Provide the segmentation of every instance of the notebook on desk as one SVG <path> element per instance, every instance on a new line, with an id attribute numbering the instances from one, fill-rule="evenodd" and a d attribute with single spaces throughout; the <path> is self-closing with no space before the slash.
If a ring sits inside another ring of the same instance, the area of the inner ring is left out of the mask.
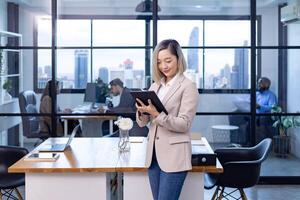
<path id="1" fill-rule="evenodd" d="M 63 144 L 59 143 L 61 144 L 56 143 L 58 144 L 43 144 L 43 145 L 39 150 L 39 152 L 62 152 L 66 150 L 70 145 L 78 130 L 80 125 L 77 125 L 72 132 L 72 133 L 68 139 L 67 143 Z"/>

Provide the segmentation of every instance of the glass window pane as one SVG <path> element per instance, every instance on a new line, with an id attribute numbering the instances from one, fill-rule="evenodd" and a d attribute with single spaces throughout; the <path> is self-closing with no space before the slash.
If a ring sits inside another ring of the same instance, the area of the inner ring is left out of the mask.
<path id="1" fill-rule="evenodd" d="M 250 20 L 206 20 L 204 21 L 205 29 L 205 45 L 208 46 L 250 46 Z"/>
<path id="2" fill-rule="evenodd" d="M 204 72 L 205 70 L 204 77 L 205 75 L 204 84 L 204 89 L 250 89 L 250 50 L 248 49 L 238 48 L 240 49 L 221 49 L 223 50 L 215 49 L 205 49 Z"/>
<path id="3" fill-rule="evenodd" d="M 67 20 L 58 20 L 57 23 L 57 45 L 60 46 L 90 46 L 91 42 L 91 20 L 78 20 L 72 19 L 74 20 L 65 19 Z"/>
<path id="4" fill-rule="evenodd" d="M 38 51 L 37 49 L 37 60 L 38 58 L 37 67 L 37 83 L 38 83 L 37 85 L 39 89 L 43 89 L 46 87 L 47 81 L 51 79 L 52 77 L 52 69 L 51 64 L 52 66 L 51 59 L 51 50 L 43 50 L 39 49 Z"/>
<path id="5" fill-rule="evenodd" d="M 145 49 L 132 49 L 118 50 L 119 49 L 100 50 L 98 49 L 93 51 L 94 54 L 93 59 L 93 80 L 96 80 L 99 76 L 105 83 L 109 83 L 111 79 L 119 78 L 123 81 L 125 86 L 129 88 L 141 88 L 141 89 L 145 87 Z"/>
<path id="6" fill-rule="evenodd" d="M 235 112 L 250 112 L 250 94 L 218 94 L 211 93 L 207 94 L 200 94 L 200 100 L 197 112 L 230 112 L 228 113 Z"/>
<path id="7" fill-rule="evenodd" d="M 51 39 L 52 29 L 51 27 L 52 23 L 50 16 L 46 17 L 44 16 L 40 16 L 42 17 L 37 17 L 37 45 L 40 46 L 46 46 L 50 47 L 51 45 L 52 37 Z"/>
<path id="8" fill-rule="evenodd" d="M 86 88 L 86 84 L 91 81 L 90 78 L 90 68 L 91 64 L 90 59 L 90 50 L 82 49 L 73 49 L 71 50 L 58 50 L 57 53 L 57 80 L 61 82 L 62 82 L 62 89 L 80 89 Z"/>
<path id="9" fill-rule="evenodd" d="M 145 46 L 145 20 L 93 20 L 93 45 L 96 46 Z"/>
<path id="10" fill-rule="evenodd" d="M 158 33 L 157 34 L 158 42 L 165 39 L 176 39 L 182 47 L 183 46 L 202 46 L 203 44 L 203 25 L 201 20 L 159 20 L 157 24 L 157 29 Z"/>
<path id="11" fill-rule="evenodd" d="M 237 144 L 243 146 L 249 146 L 250 142 L 250 116 L 246 115 L 232 115 L 227 115 L 222 116 L 218 115 L 210 116 L 205 116 L 197 115 L 194 119 L 192 125 L 191 132 L 196 133 L 201 133 L 201 136 L 206 138 L 212 147 L 215 149 L 233 144 Z"/>
<path id="12" fill-rule="evenodd" d="M 14 12 L 10 13 L 10 16 L 8 20 L 10 24 L 10 31 L 14 30 L 16 24 L 18 24 L 18 28 L 19 33 L 23 36 L 21 45 L 26 46 L 34 46 L 38 45 L 36 37 L 40 37 L 38 31 L 42 31 L 43 36 L 44 40 L 49 41 L 51 40 L 51 1 L 47 0 L 34 0 L 26 2 L 19 1 L 12 2 L 6 1 L 0 1 L 5 2 L 18 6 L 18 16 L 14 15 Z M 50 23 L 44 24 L 42 28 L 39 20 L 43 18 L 47 18 Z M 42 43 L 43 47 L 44 46 L 49 44 Z M 3 12 L 5 13 L 8 11 L 6 10 Z M 1 27 L 0 26 L 0 30 L 3 30 Z M 4 31 L 7 28 L 5 27 Z M 15 32 L 17 31 L 12 31 Z"/>

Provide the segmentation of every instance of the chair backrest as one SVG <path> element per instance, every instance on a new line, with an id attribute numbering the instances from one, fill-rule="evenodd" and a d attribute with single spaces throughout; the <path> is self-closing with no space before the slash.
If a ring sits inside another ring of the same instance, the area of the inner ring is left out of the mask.
<path id="1" fill-rule="evenodd" d="M 28 150 L 24 148 L 19 147 L 7 146 L 0 146 L 0 177 L 3 175 L 7 175 L 8 173 L 8 167 L 9 167 L 24 156 L 28 153 Z"/>
<path id="2" fill-rule="evenodd" d="M 35 92 L 28 90 L 29 91 L 24 91 L 19 94 L 19 105 L 21 113 L 31 114 L 35 114 L 38 113 L 36 102 L 36 96 Z M 22 120 L 23 132 L 24 136 L 29 137 L 36 136 L 39 131 L 39 118 L 35 116 L 22 116 Z"/>
<path id="3" fill-rule="evenodd" d="M 266 159 L 271 147 L 272 140 L 269 138 L 267 138 L 263 140 L 258 144 L 254 147 L 253 147 L 255 156 L 258 161 L 262 162 Z"/>
<path id="4" fill-rule="evenodd" d="M 258 181 L 260 173 L 261 164 L 267 157 L 268 153 L 270 150 L 271 142 L 271 138 L 266 138 L 254 147 L 248 148 L 239 148 L 221 149 L 215 150 L 222 164 L 224 169 L 224 173 L 220 174 L 217 181 L 217 185 L 226 187 L 241 188 L 245 188 L 254 186 Z"/>

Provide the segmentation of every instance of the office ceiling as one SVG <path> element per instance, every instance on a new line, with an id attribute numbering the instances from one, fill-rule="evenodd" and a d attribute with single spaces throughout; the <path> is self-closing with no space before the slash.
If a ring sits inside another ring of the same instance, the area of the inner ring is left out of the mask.
<path id="1" fill-rule="evenodd" d="M 250 14 L 250 0 L 182 0 L 157 0 L 161 10 L 160 14 L 188 14 L 211 13 L 227 14 L 231 13 L 235 9 L 245 9 L 244 14 Z M 74 14 L 77 12 L 89 13 L 89 8 L 92 14 L 138 14 L 135 12 L 135 8 L 142 0 L 57 0 L 58 4 L 58 12 L 69 14 L 69 13 Z M 32 10 L 40 11 L 50 13 L 51 4 L 51 0 L 7 0 L 10 2 L 14 2 Z M 278 5 L 284 3 L 288 2 L 290 0 L 257 0 L 257 7 L 273 7 Z"/>

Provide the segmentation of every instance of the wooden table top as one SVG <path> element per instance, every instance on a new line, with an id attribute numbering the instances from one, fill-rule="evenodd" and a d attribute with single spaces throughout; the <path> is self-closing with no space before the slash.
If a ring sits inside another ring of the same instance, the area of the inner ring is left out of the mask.
<path id="1" fill-rule="evenodd" d="M 104 137 L 100 138 L 75 138 L 72 140 L 71 147 L 63 152 L 59 153 L 59 157 L 55 162 L 35 161 L 26 161 L 22 158 L 8 169 L 9 172 L 20 173 L 70 173 L 74 172 L 78 173 L 87 172 L 132 172 L 147 171 L 145 164 L 147 139 L 143 137 L 134 137 L 130 138 L 131 145 L 130 151 L 126 153 L 119 153 L 118 148 L 118 138 L 107 138 Z M 219 173 L 223 172 L 223 168 L 218 161 L 216 166 L 193 166 L 192 172 L 206 172 Z M 40 147 L 44 144 L 59 143 L 63 143 L 67 141 L 67 138 L 50 138 L 43 143 L 30 153 L 37 152 Z M 201 142 L 205 144 L 209 151 L 212 151 L 205 138 L 201 138 Z"/>

